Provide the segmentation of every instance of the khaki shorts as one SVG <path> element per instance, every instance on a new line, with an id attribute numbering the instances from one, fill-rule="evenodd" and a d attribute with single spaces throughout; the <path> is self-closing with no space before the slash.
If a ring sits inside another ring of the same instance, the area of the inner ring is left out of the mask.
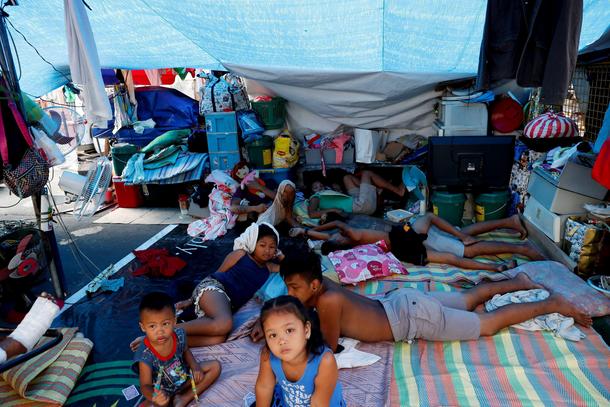
<path id="1" fill-rule="evenodd" d="M 348 191 L 348 193 L 353 199 L 352 210 L 354 214 L 360 214 L 371 215 L 376 211 L 377 199 L 377 188 L 371 184 L 365 183 L 361 183 L 359 188 L 353 188 Z"/>
<path id="2" fill-rule="evenodd" d="M 480 335 L 480 320 L 477 314 L 464 310 L 465 306 L 462 296 L 458 293 L 432 292 L 428 293 L 409 288 L 402 288 L 388 292 L 383 298 L 379 299 L 385 310 L 395 341 L 410 341 L 414 339 L 422 339 L 434 341 L 469 340 L 478 339 Z"/>

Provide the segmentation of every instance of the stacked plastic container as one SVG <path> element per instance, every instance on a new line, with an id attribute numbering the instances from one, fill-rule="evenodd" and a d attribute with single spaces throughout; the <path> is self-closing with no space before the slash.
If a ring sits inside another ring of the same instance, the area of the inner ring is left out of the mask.
<path id="1" fill-rule="evenodd" d="M 236 115 L 235 112 L 216 112 L 214 113 L 207 113 L 205 116 L 208 148 L 210 159 L 210 166 L 212 170 L 218 169 L 221 170 L 231 170 L 240 160 L 240 156 L 238 140 Z"/>
<path id="2" fill-rule="evenodd" d="M 454 96 L 443 97 L 440 103 L 439 114 L 438 120 L 434 122 L 438 136 L 486 136 L 488 131 L 488 116 L 487 105 L 484 103 L 469 103 L 467 98 L 462 98 Z"/>

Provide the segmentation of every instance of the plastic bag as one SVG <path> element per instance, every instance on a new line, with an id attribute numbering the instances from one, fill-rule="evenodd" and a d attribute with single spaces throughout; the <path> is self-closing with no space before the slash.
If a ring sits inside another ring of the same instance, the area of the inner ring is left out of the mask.
<path id="1" fill-rule="evenodd" d="M 61 164 L 65 162 L 65 158 L 56 143 L 51 140 L 44 132 L 33 127 L 30 129 L 33 135 L 33 139 L 35 146 L 39 149 L 44 151 L 46 160 L 50 167 L 56 166 Z"/>
<path id="2" fill-rule="evenodd" d="M 274 142 L 273 163 L 273 168 L 290 168 L 297 164 L 299 156 L 298 155 L 299 144 L 292 136 L 289 131 L 285 130 L 278 135 Z"/>

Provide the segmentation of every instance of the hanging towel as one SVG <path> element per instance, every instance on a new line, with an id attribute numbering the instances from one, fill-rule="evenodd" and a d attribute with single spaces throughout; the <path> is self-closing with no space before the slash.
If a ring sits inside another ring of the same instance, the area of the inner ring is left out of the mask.
<path id="1" fill-rule="evenodd" d="M 107 128 L 107 122 L 113 117 L 108 97 L 105 91 L 97 49 L 84 3 L 80 1 L 64 0 L 64 11 L 70 70 L 72 80 L 81 87 L 86 113 L 87 120 L 97 127 Z"/>
<path id="2" fill-rule="evenodd" d="M 266 222 L 260 222 L 258 223 L 253 223 L 238 237 L 234 241 L 233 250 L 244 250 L 249 253 L 253 253 L 255 249 L 258 237 L 258 233 L 259 225 L 263 224 L 269 226 L 273 230 L 275 234 L 277 239 L 277 243 L 279 244 L 279 235 L 276 229 L 270 224 Z"/>
<path id="3" fill-rule="evenodd" d="M 291 187 L 296 190 L 295 184 L 291 181 L 287 180 L 283 180 L 279 185 L 275 198 L 271 206 L 263 213 L 259 215 L 258 219 L 256 223 L 260 224 L 263 223 L 267 223 L 273 225 L 277 225 L 286 219 L 286 214 L 287 210 L 283 205 L 281 201 L 281 197 L 286 187 Z"/>
<path id="4" fill-rule="evenodd" d="M 578 341 L 586 337 L 584 333 L 574 325 L 574 319 L 557 313 L 542 315 L 529 320 L 522 323 L 513 325 L 514 328 L 522 329 L 530 331 L 546 330 L 551 331 L 557 336 L 572 341 Z M 535 289 L 531 290 L 524 290 L 501 295 L 497 294 L 490 300 L 485 303 L 485 309 L 489 312 L 506 305 L 513 304 L 541 301 L 549 297 L 549 292 L 543 289 Z"/>

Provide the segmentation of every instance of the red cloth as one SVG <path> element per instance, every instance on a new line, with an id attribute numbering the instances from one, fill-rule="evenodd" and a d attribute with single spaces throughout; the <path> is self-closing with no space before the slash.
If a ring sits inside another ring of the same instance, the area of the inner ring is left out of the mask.
<path id="1" fill-rule="evenodd" d="M 160 249 L 133 250 L 133 252 L 136 257 L 142 264 L 133 273 L 134 276 L 138 276 L 150 273 L 152 277 L 157 276 L 171 277 L 186 266 L 186 262 L 178 257 L 169 255 L 169 251 L 164 248 Z"/>
<path id="2" fill-rule="evenodd" d="M 610 138 L 604 142 L 596 160 L 594 166 L 592 170 L 592 178 L 602 185 L 609 189 L 610 189 Z"/>

